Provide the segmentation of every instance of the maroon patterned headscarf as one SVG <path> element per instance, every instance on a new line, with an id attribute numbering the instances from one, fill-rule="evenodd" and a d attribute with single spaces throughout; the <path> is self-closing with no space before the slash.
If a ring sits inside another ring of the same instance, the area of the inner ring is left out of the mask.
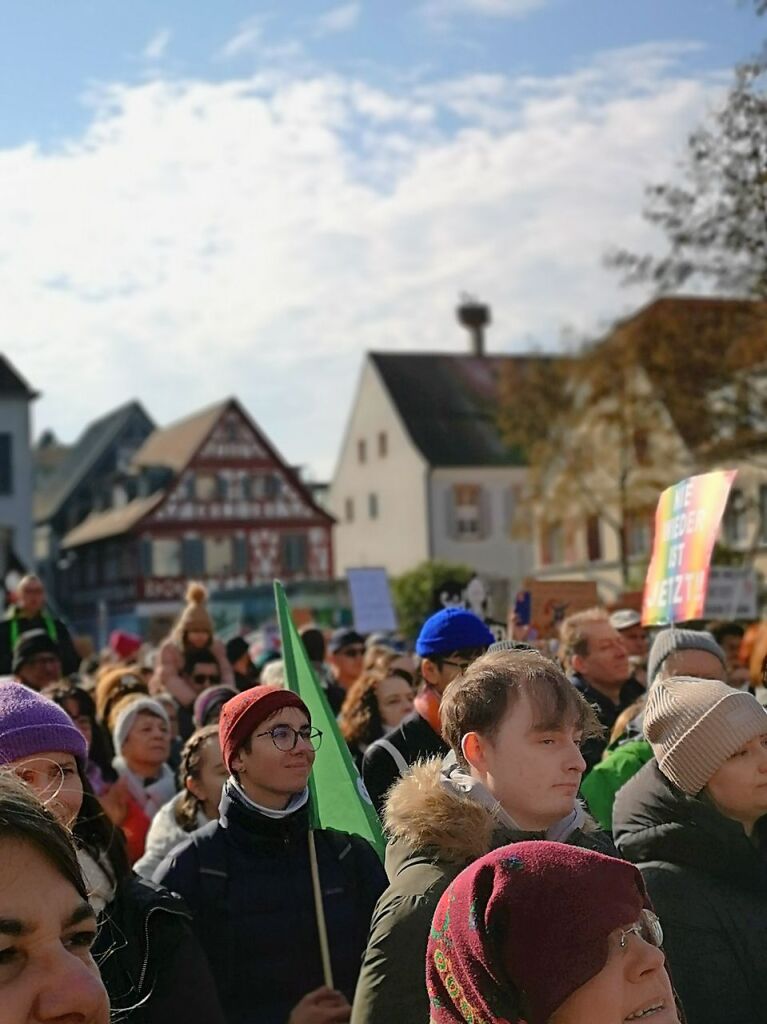
<path id="1" fill-rule="evenodd" d="M 455 879 L 443 896 L 435 913 L 428 946 L 426 972 L 432 1024 L 545 1024 L 570 995 L 601 971 L 608 959 L 608 937 L 617 927 L 633 925 L 649 904 L 640 873 L 633 865 L 598 853 L 559 843 L 537 841 L 514 844 L 497 850 L 475 862 Z"/>

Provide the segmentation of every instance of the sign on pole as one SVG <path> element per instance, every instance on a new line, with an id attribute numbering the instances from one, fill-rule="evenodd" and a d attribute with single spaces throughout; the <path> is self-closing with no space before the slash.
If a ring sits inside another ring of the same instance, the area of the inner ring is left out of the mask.
<path id="1" fill-rule="evenodd" d="M 653 551 L 645 583 L 642 617 L 644 625 L 660 625 L 700 618 L 704 615 L 711 556 L 736 470 L 727 470 L 692 476 L 662 492 L 656 511 Z"/>
<path id="2" fill-rule="evenodd" d="M 390 592 L 388 577 L 385 568 L 349 568 L 346 573 L 348 582 L 355 629 L 362 633 L 382 631 L 391 632 L 396 631 L 397 623 Z"/>

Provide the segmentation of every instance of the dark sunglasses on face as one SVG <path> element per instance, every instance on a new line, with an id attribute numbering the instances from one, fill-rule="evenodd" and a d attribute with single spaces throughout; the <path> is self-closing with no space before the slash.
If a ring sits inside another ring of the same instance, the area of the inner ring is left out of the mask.
<path id="1" fill-rule="evenodd" d="M 217 674 L 193 673 L 192 678 L 195 683 L 199 685 L 217 685 L 220 681 L 220 676 Z"/>
<path id="2" fill-rule="evenodd" d="M 364 647 L 347 647 L 340 650 L 338 653 L 343 656 L 353 658 L 358 657 L 362 657 L 364 653 Z"/>

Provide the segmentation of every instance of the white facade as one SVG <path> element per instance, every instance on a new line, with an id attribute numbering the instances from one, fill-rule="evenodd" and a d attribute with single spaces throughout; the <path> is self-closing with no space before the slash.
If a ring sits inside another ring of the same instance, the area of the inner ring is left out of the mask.
<path id="1" fill-rule="evenodd" d="M 366 359 L 330 491 L 329 506 L 336 519 L 334 551 L 337 575 L 343 575 L 348 567 L 382 566 L 394 577 L 429 558 L 465 564 L 484 576 L 511 581 L 515 587 L 533 567 L 533 553 L 531 541 L 512 537 L 512 523 L 526 474 L 525 468 L 473 466 L 454 468 L 431 467 L 411 439 L 395 405 L 371 358 Z"/>
<path id="2" fill-rule="evenodd" d="M 334 544 L 336 572 L 340 577 L 349 567 L 382 566 L 392 575 L 398 575 L 430 557 L 427 514 L 428 466 L 410 438 L 371 360 L 366 359 L 329 494 L 328 505 L 337 520 Z"/>
<path id="3" fill-rule="evenodd" d="M 532 569 L 534 557 L 531 541 L 513 538 L 513 527 L 527 471 L 520 467 L 477 467 L 432 469 L 430 485 L 430 507 L 432 555 L 435 559 L 466 564 L 482 575 L 510 580 L 514 589 Z"/>
<path id="4" fill-rule="evenodd" d="M 33 514 L 32 505 L 33 483 L 33 465 L 31 445 L 30 412 L 30 397 L 22 393 L 0 395 L 0 530 L 25 566 L 33 566 Z"/>

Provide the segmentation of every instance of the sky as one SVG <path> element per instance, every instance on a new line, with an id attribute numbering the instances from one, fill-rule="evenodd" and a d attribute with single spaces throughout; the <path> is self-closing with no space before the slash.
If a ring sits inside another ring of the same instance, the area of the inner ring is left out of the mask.
<path id="1" fill-rule="evenodd" d="M 735 63 L 755 51 L 767 27 L 739 0 L 363 0 L 357 2 L 202 0 L 0 0 L 0 349 L 42 395 L 34 409 L 35 433 L 51 427 L 62 440 L 72 442 L 89 421 L 134 397 L 163 425 L 232 394 L 238 397 L 289 462 L 325 479 L 333 470 L 366 350 L 467 351 L 468 339 L 454 319 L 459 294 L 474 294 L 493 307 L 487 348 L 498 353 L 560 348 L 574 337 L 594 337 L 649 298 L 644 290 L 623 288 L 602 258 L 613 244 L 650 252 L 663 244 L 641 217 L 643 187 L 676 174 L 687 133 L 720 103 Z"/>

